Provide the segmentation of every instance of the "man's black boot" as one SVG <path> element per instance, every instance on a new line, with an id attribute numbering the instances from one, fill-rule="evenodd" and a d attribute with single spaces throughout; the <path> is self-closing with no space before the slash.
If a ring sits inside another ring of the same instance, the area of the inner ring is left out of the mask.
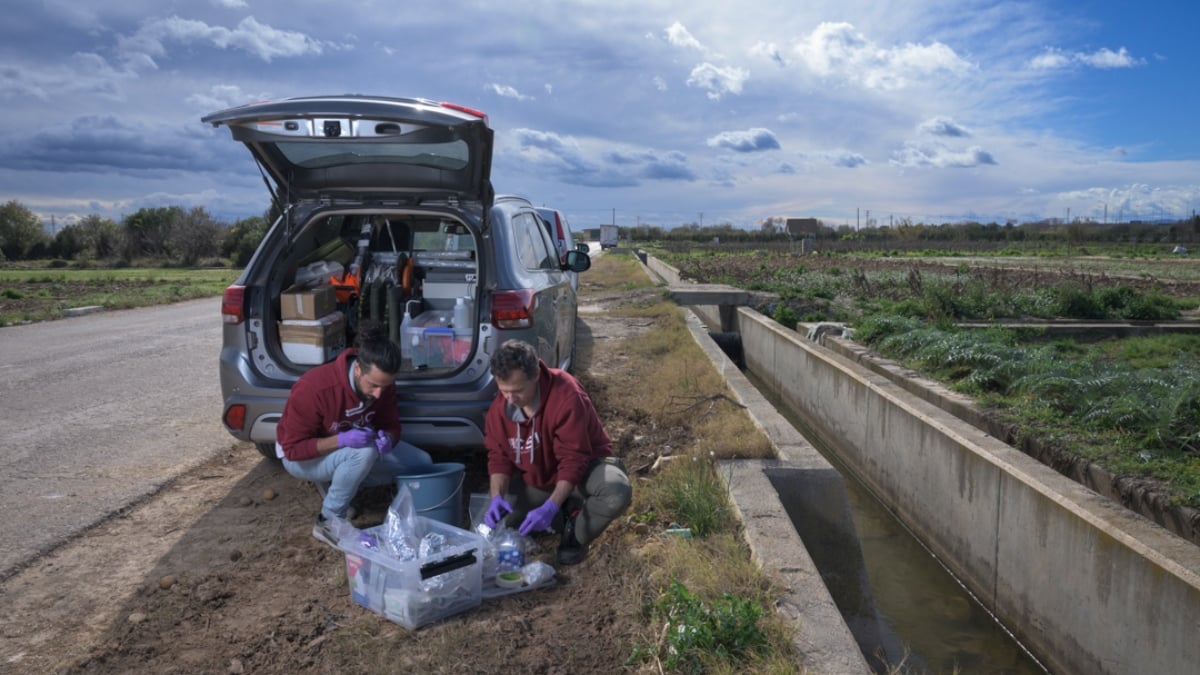
<path id="1" fill-rule="evenodd" d="M 562 565 L 574 565 L 580 563 L 586 557 L 587 547 L 579 542 L 575 536 L 575 522 L 579 512 L 575 510 L 564 518 L 563 532 L 557 554 L 558 563 Z"/>

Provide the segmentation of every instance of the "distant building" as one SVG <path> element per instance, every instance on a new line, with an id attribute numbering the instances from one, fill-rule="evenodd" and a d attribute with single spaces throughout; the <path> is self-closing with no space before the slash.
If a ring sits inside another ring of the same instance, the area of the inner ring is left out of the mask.
<path id="1" fill-rule="evenodd" d="M 803 238 L 809 236 L 815 236 L 819 233 L 820 223 L 817 218 L 786 218 L 785 229 L 790 236 L 798 238 Z"/>

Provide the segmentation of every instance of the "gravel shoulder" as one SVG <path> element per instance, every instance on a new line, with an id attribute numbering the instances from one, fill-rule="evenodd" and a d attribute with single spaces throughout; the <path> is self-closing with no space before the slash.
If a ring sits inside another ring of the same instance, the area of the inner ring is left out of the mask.
<path id="1" fill-rule="evenodd" d="M 596 543 L 584 564 L 559 570 L 554 587 L 486 601 L 480 609 L 410 632 L 351 603 L 342 554 L 315 541 L 309 531 L 320 500 L 313 486 L 289 477 L 276 462 L 264 460 L 250 444 L 230 442 L 227 449 L 166 485 L 151 498 L 108 519 L 0 583 L 0 603 L 7 609 L 0 621 L 0 672 L 43 673 L 255 673 L 408 671 L 492 672 L 501 664 L 513 672 L 575 673 L 621 671 L 643 629 L 636 580 L 630 580 L 629 551 L 648 544 L 635 538 L 624 524 L 616 524 Z M 630 301 L 627 293 L 607 298 L 583 298 L 579 371 L 604 415 L 603 397 L 636 383 L 636 366 L 620 355 L 620 339 L 644 329 L 644 322 L 607 318 L 603 303 Z M 645 463 L 628 441 L 634 437 L 628 421 L 605 419 L 611 435 L 630 468 Z M 481 462 L 468 471 L 471 492 L 483 490 Z M 551 561 L 557 541 L 547 537 L 535 557 Z"/>

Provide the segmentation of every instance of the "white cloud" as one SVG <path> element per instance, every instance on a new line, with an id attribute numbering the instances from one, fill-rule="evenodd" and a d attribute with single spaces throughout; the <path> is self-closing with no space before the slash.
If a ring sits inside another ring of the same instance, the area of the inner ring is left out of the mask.
<path id="1" fill-rule="evenodd" d="M 1128 68 L 1145 64 L 1144 59 L 1135 59 L 1131 57 L 1125 47 L 1121 47 L 1117 53 L 1105 48 L 1101 49 L 1091 54 L 1080 55 L 1080 60 L 1087 65 L 1097 68 L 1107 69 L 1114 68 Z"/>
<path id="2" fill-rule="evenodd" d="M 47 101 L 57 96 L 91 94 L 113 99 L 120 98 L 120 84 L 136 78 L 136 74 L 129 70 L 115 68 L 99 55 L 92 53 L 75 53 L 63 64 L 18 67 L 14 66 L 0 66 L 0 98 L 30 98 L 41 101 Z"/>
<path id="3" fill-rule="evenodd" d="M 771 130 L 764 128 L 753 128 L 743 131 L 725 131 L 707 139 L 707 146 L 731 150 L 742 153 L 781 149 L 780 142 Z"/>
<path id="4" fill-rule="evenodd" d="M 660 92 L 665 92 L 668 88 L 666 81 L 660 76 L 656 76 L 652 78 L 655 89 Z"/>
<path id="5" fill-rule="evenodd" d="M 728 93 L 740 94 L 744 83 L 749 76 L 749 71 L 735 67 L 719 67 L 707 62 L 694 67 L 687 81 L 687 86 L 693 86 L 708 90 L 707 95 L 709 99 L 718 100 Z"/>
<path id="6" fill-rule="evenodd" d="M 187 98 L 188 103 L 206 111 L 214 111 L 269 98 L 266 93 L 252 94 L 247 94 L 240 87 L 233 85 L 213 85 L 204 93 L 196 93 Z"/>
<path id="7" fill-rule="evenodd" d="M 233 9 L 239 9 L 248 7 L 248 4 L 243 0 L 212 0 L 213 4 L 218 7 Z"/>
<path id="8" fill-rule="evenodd" d="M 534 100 L 534 97 L 522 94 L 514 87 L 507 85 L 503 85 L 496 83 L 490 83 L 484 88 L 502 97 L 514 99 L 520 101 Z"/>
<path id="9" fill-rule="evenodd" d="M 955 122 L 951 119 L 944 117 L 934 117 L 922 123 L 919 128 L 919 132 L 929 135 L 946 137 L 963 138 L 972 136 L 970 131 Z"/>
<path id="10" fill-rule="evenodd" d="M 923 144 L 907 143 L 903 148 L 893 153 L 891 163 L 896 166 L 908 168 L 924 167 L 939 168 L 971 168 L 984 165 L 993 165 L 998 164 L 993 156 L 978 146 L 974 146 L 961 150 L 954 150 L 940 144 L 932 143 Z"/>
<path id="11" fill-rule="evenodd" d="M 151 20 L 143 24 L 135 34 L 118 38 L 118 49 L 128 63 L 146 67 L 158 67 L 155 59 L 166 57 L 168 43 L 193 44 L 207 44 L 222 49 L 238 49 L 269 63 L 275 58 L 320 54 L 327 48 L 338 48 L 334 44 L 318 40 L 299 32 L 282 30 L 260 23 L 252 16 L 244 18 L 234 29 L 210 25 L 201 21 L 172 16 L 167 18 Z"/>
<path id="12" fill-rule="evenodd" d="M 690 33 L 680 22 L 677 21 L 665 30 L 668 43 L 677 47 L 690 48 L 705 52 L 703 45 L 694 37 Z"/>
<path id="13" fill-rule="evenodd" d="M 1030 60 L 1029 66 L 1036 70 L 1050 70 L 1064 68 L 1070 65 L 1072 61 L 1071 57 L 1060 50 L 1051 48 Z"/>
<path id="14" fill-rule="evenodd" d="M 752 56 L 764 57 L 776 63 L 784 68 L 787 64 L 777 45 L 772 42 L 757 42 L 751 47 L 749 51 Z"/>
<path id="15" fill-rule="evenodd" d="M 865 165 L 869 163 L 865 157 L 859 153 L 845 152 L 834 154 L 832 158 L 835 165 L 846 168 L 854 168 Z"/>
<path id="16" fill-rule="evenodd" d="M 646 181 L 694 181 L 696 177 L 686 155 L 677 151 L 663 151 L 617 144 L 607 140 L 584 140 L 551 132 L 528 129 L 518 129 L 511 135 L 516 145 L 504 153 L 505 161 L 519 159 L 525 170 L 532 170 L 540 176 L 549 175 L 564 183 L 592 187 L 634 187 Z"/>
<path id="17" fill-rule="evenodd" d="M 1028 66 L 1036 70 L 1055 70 L 1064 69 L 1076 65 L 1101 69 L 1133 68 L 1145 64 L 1145 59 L 1132 57 L 1124 46 L 1115 52 L 1107 48 L 1102 48 L 1092 53 L 1076 52 L 1068 52 L 1055 48 L 1048 48 L 1043 52 L 1029 61 Z"/>
<path id="18" fill-rule="evenodd" d="M 825 23 L 819 25 L 812 33 L 795 44 L 792 51 L 802 65 L 821 78 L 845 80 L 874 90 L 893 90 L 906 87 L 915 81 L 941 74 L 957 77 L 975 69 L 971 63 L 961 58 L 948 46 L 936 41 L 926 44 L 907 43 L 901 46 L 887 48 L 876 45 L 848 23 Z"/>

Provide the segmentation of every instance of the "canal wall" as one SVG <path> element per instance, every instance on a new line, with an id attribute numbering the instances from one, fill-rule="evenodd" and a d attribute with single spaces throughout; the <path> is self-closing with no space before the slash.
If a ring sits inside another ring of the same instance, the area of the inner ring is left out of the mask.
<path id="1" fill-rule="evenodd" d="M 737 319 L 745 362 L 854 472 L 1009 629 L 1056 673 L 1190 673 L 1200 661 L 1200 548 L 1071 480 L 964 421 L 915 396 L 892 381 L 822 347 L 748 308 L 739 308 Z M 694 308 L 701 317 L 711 317 L 713 308 Z"/>

